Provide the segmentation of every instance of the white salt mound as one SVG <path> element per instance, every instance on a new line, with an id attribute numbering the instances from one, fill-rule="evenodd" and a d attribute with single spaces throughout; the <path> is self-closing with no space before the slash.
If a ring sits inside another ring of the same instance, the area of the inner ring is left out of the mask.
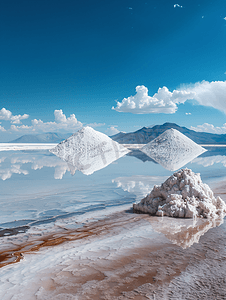
<path id="1" fill-rule="evenodd" d="M 139 212 L 148 213 L 152 215 L 186 218 L 198 217 L 211 218 L 216 218 L 223 217 L 226 213 L 226 203 L 219 197 L 215 198 L 212 191 L 208 185 L 203 183 L 199 174 L 195 174 L 192 170 L 185 168 L 187 169 L 182 169 L 176 172 L 171 176 L 160 186 L 154 186 L 153 190 L 139 203 L 133 205 L 134 212 Z"/>
<path id="2" fill-rule="evenodd" d="M 207 150 L 202 147 L 177 130 L 172 128 L 167 130 L 148 144 L 141 148 L 142 153 L 143 152 L 165 168 L 172 171 L 175 171 L 182 167 L 189 162 Z"/>
<path id="3" fill-rule="evenodd" d="M 49 150 L 51 152 L 62 159 L 67 162 L 71 172 L 73 175 L 77 169 L 78 170 L 87 175 L 89 175 L 96 171 L 101 169 L 123 156 L 130 151 L 118 143 L 114 141 L 106 135 L 93 129 L 87 125 L 80 130 L 64 141 L 59 144 L 54 148 Z"/>

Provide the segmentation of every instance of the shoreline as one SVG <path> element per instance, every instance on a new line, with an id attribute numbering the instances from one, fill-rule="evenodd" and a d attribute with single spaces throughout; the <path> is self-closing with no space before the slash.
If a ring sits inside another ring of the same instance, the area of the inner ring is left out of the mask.
<path id="1" fill-rule="evenodd" d="M 153 217 L 146 214 L 133 214 L 130 210 L 112 213 L 98 220 L 91 220 L 87 223 L 81 222 L 81 227 L 71 230 L 67 228 L 56 226 L 54 231 L 50 233 L 33 232 L 24 243 L 22 236 L 27 236 L 26 232 L 7 237 L 8 242 L 0 254 L 1 265 L 0 272 L 0 299 L 9 300 L 16 294 L 18 300 L 42 300 L 69 299 L 84 300 L 89 299 L 96 300 L 123 300 L 132 299 L 136 300 L 151 299 L 157 300 L 164 299 L 205 299 L 209 300 L 226 298 L 225 280 L 226 276 L 226 240 L 225 235 L 226 225 L 203 219 L 194 220 L 163 217 Z M 214 194 L 219 196 L 226 202 L 226 184 L 222 181 L 214 184 Z"/>
<path id="2" fill-rule="evenodd" d="M 60 143 L 0 143 L 0 152 L 3 151 L 13 151 L 32 150 L 49 150 L 57 146 Z M 121 144 L 121 145 L 130 150 L 138 150 L 147 144 Z M 226 147 L 226 145 L 224 144 L 198 144 L 199 146 L 204 147 Z"/>

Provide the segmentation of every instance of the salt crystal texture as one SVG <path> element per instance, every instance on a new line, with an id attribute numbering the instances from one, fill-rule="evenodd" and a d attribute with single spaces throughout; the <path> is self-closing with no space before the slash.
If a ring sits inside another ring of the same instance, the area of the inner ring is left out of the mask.
<path id="1" fill-rule="evenodd" d="M 160 186 L 154 186 L 153 190 L 139 203 L 133 205 L 134 212 L 139 212 L 148 213 L 152 215 L 186 218 L 198 217 L 211 218 L 216 218 L 223 217 L 226 213 L 226 203 L 219 197 L 215 198 L 212 191 L 208 185 L 203 183 L 200 177 L 200 174 L 196 174 L 191 170 L 186 168 L 178 171 L 171 176 Z"/>
<path id="2" fill-rule="evenodd" d="M 77 169 L 83 173 L 89 175 L 96 171 L 101 169 L 105 167 L 114 161 L 123 156 L 130 151 L 118 143 L 114 141 L 106 135 L 100 132 L 96 131 L 92 128 L 87 126 L 80 130 L 64 141 L 59 144 L 54 148 L 49 150 L 51 152 L 62 159 L 67 162 L 72 174 L 74 174 Z"/>
<path id="3" fill-rule="evenodd" d="M 189 162 L 207 150 L 200 146 L 183 134 L 175 129 L 171 129 L 167 130 L 159 136 L 149 143 L 140 149 L 140 150 L 153 159 L 158 163 L 168 170 L 174 171 L 182 167 Z"/>

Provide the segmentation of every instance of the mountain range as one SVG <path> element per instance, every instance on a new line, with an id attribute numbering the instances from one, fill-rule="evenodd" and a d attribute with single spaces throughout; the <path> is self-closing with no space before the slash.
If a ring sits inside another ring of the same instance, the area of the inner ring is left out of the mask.
<path id="1" fill-rule="evenodd" d="M 49 132 L 47 133 L 38 134 L 30 135 L 24 135 L 14 140 L 9 142 L 10 143 L 59 143 L 67 138 L 73 134 L 71 133 L 63 134 L 59 133 Z"/>
<path id="2" fill-rule="evenodd" d="M 203 132 L 197 132 L 189 129 L 185 127 L 181 127 L 174 123 L 165 123 L 162 125 L 156 125 L 151 128 L 147 127 L 144 127 L 134 132 L 129 133 L 125 133 L 121 132 L 115 135 L 111 136 L 111 138 L 119 143 L 124 144 L 146 144 L 153 140 L 165 131 L 171 128 L 175 129 L 179 131 L 192 140 L 198 144 L 208 145 L 209 144 L 226 144 L 226 134 L 215 134 Z"/>
<path id="3" fill-rule="evenodd" d="M 215 134 L 203 132 L 197 132 L 189 129 L 185 127 L 182 127 L 174 123 L 165 123 L 162 125 L 156 125 L 152 127 L 144 127 L 134 132 L 126 133 L 121 132 L 115 135 L 111 136 L 111 138 L 119 143 L 124 144 L 144 144 L 148 143 L 157 137 L 165 131 L 171 128 L 175 129 L 179 131 L 191 139 L 198 144 L 208 145 L 209 144 L 226 144 L 226 134 Z M 71 133 L 62 134 L 60 133 L 49 132 L 41 134 L 33 135 L 24 135 L 10 142 L 11 143 L 59 143 L 67 138 L 73 134 Z"/>

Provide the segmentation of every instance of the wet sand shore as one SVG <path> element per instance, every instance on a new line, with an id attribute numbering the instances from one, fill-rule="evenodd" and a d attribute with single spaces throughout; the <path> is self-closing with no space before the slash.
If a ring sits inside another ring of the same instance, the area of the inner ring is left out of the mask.
<path id="1" fill-rule="evenodd" d="M 0 276 L 0 298 L 4 300 L 13 299 L 23 300 L 42 299 L 82 299 L 133 299 L 137 300 L 148 299 L 226 299 L 226 228 L 225 223 L 220 226 L 220 222 L 216 223 L 205 220 L 184 220 L 162 217 L 153 217 L 142 214 L 134 214 L 129 211 L 112 214 L 104 219 L 91 221 L 82 227 L 75 230 L 69 230 L 65 228 L 58 228 L 50 234 L 34 234 L 28 235 L 24 233 L 8 238 L 8 243 L 2 249 L 0 256 L 1 263 Z M 225 200 L 226 187 L 221 183 L 214 192 Z"/>

